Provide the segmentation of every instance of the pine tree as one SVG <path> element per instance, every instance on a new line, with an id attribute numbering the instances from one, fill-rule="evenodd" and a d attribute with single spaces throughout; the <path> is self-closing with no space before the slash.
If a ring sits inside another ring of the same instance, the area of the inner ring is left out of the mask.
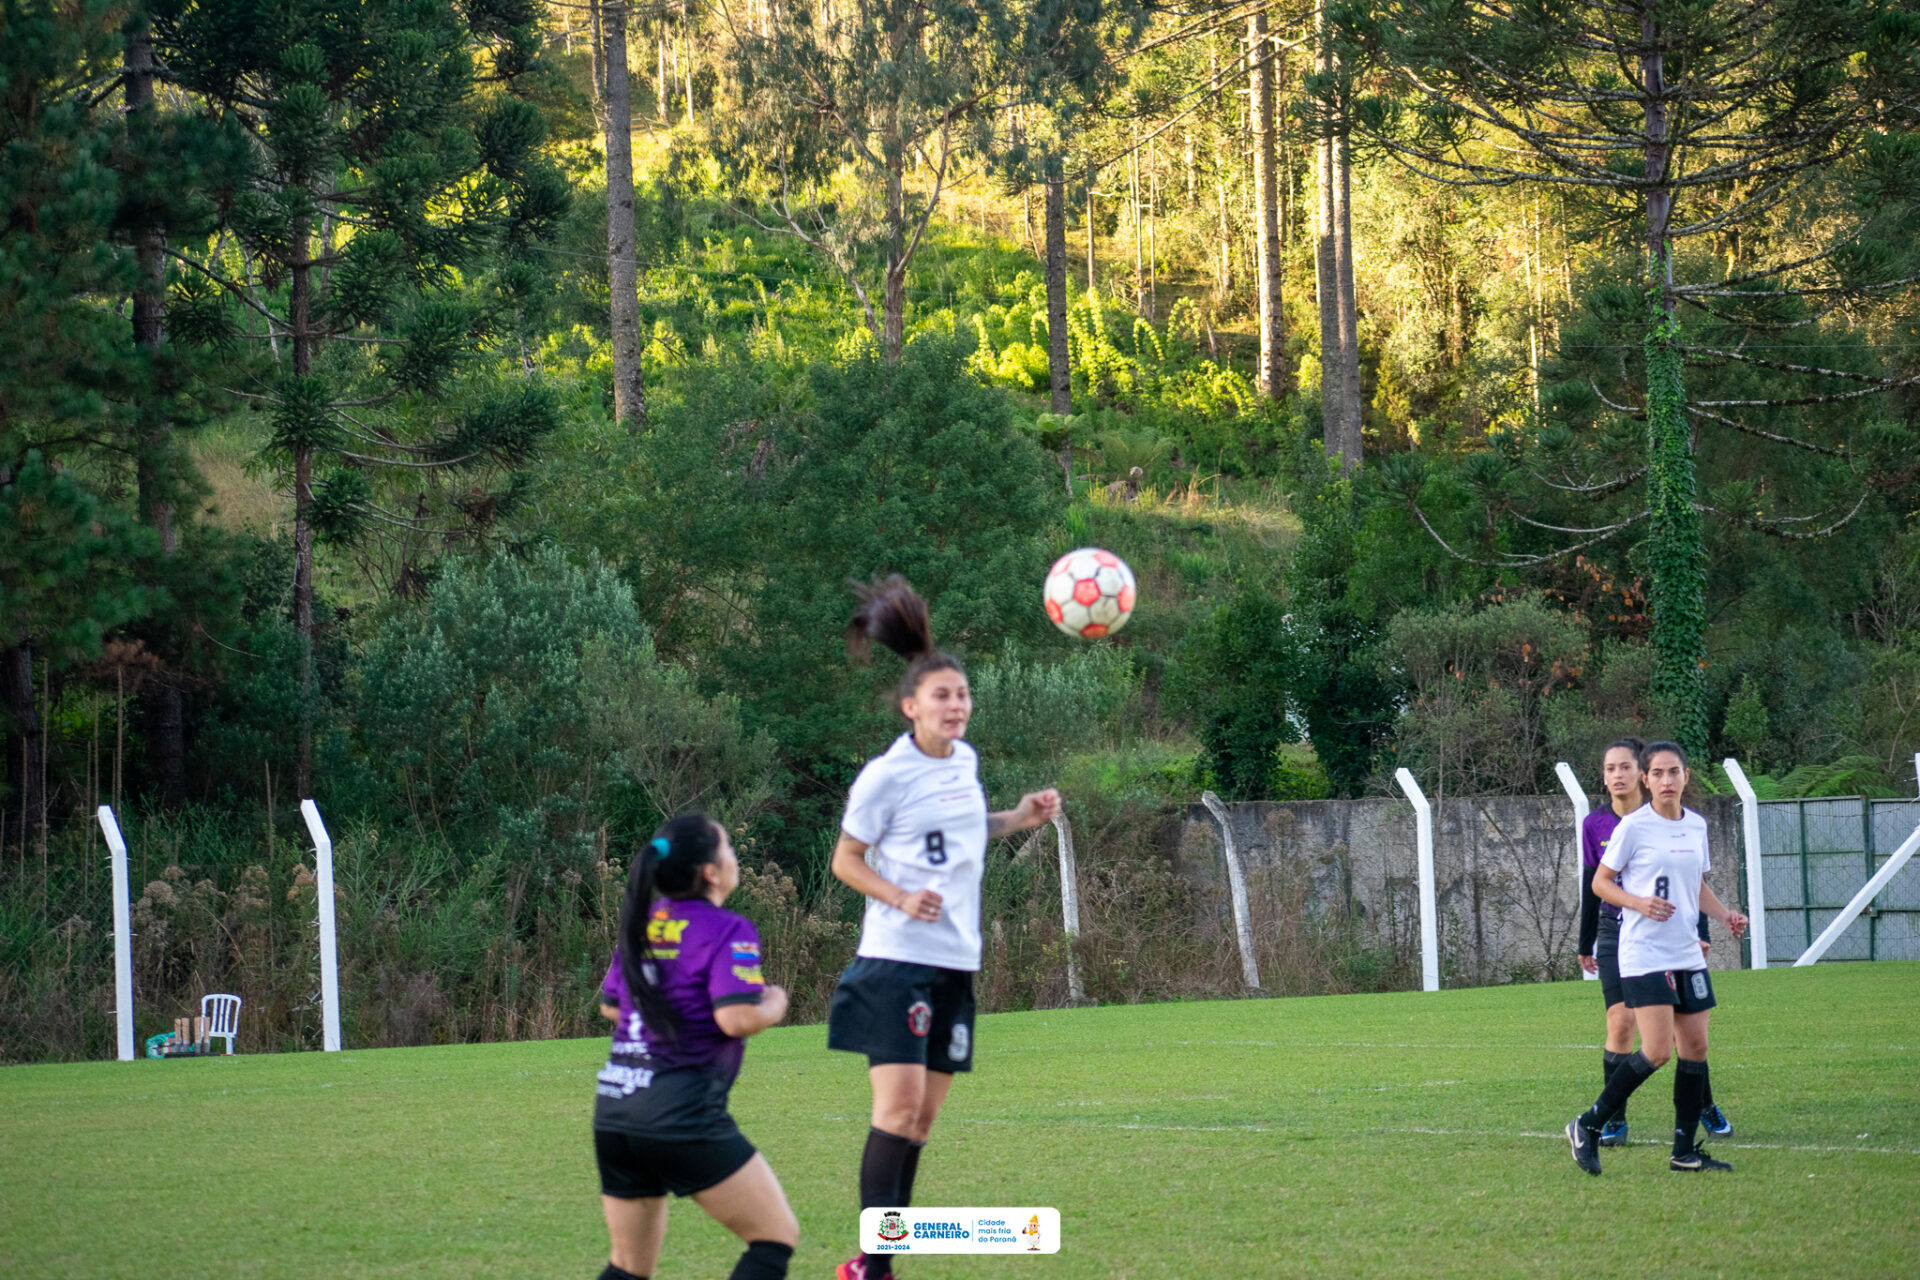
<path id="1" fill-rule="evenodd" d="M 905 337 L 906 273 L 923 240 L 929 220 L 963 156 L 988 151 L 993 135 L 992 101 L 1017 68 L 1007 55 L 1019 46 L 1019 27 L 1013 7 L 997 0 L 849 0 L 831 7 L 796 6 L 767 33 L 736 31 L 734 68 L 739 98 L 736 111 L 716 113 L 714 153 L 730 169 L 757 226 L 794 235 L 834 264 L 858 298 L 872 336 L 889 358 L 897 358 Z M 924 194 L 911 190 L 907 174 L 916 167 L 929 172 Z M 862 259 L 879 258 L 878 289 L 872 289 Z"/>
<path id="2" fill-rule="evenodd" d="M 1920 100 L 1920 16 L 1896 0 L 1633 0 L 1605 7 L 1559 0 L 1527 6 L 1387 0 L 1339 10 L 1342 46 L 1395 90 L 1357 104 L 1357 125 L 1372 143 L 1427 179 L 1461 185 L 1539 184 L 1572 193 L 1602 233 L 1637 242 L 1629 280 L 1607 281 L 1587 296 L 1588 326 L 1562 335 L 1563 386 L 1549 400 L 1537 458 L 1523 457 L 1548 492 L 1607 502 L 1644 476 L 1646 500 L 1601 522 L 1540 521 L 1514 511 L 1524 533 L 1575 539 L 1539 552 L 1496 549 L 1480 562 L 1516 569 L 1549 563 L 1649 522 L 1642 560 L 1651 577 L 1657 693 L 1678 740 L 1696 752 L 1707 748 L 1703 510 L 1778 537 L 1822 536 L 1843 524 L 1867 501 L 1873 423 L 1862 402 L 1916 381 L 1883 373 L 1852 320 L 1910 297 L 1919 278 L 1912 211 L 1920 199 L 1920 146 L 1913 129 Z M 1738 453 L 1744 473 L 1763 466 L 1766 478 L 1700 494 L 1697 450 Z M 1644 424 L 1638 460 L 1603 456 L 1622 422 Z M 1533 447 L 1519 441 L 1478 468 L 1489 495 L 1500 490 L 1506 459 Z M 1828 510 L 1779 516 L 1777 495 L 1809 491 Z M 1569 424 L 1599 422 L 1583 458 Z M 1434 531 L 1416 500 L 1411 511 Z"/>
<path id="3" fill-rule="evenodd" d="M 563 183 L 539 153 L 545 123 L 533 105 L 484 85 L 512 85 L 533 66 L 539 14 L 530 0 L 503 0 L 459 9 L 441 0 L 309 0 L 291 7 L 259 0 L 167 1 L 156 12 L 155 43 L 171 79 L 206 113 L 243 129 L 252 145 L 250 169 L 221 194 L 222 239 L 236 254 L 168 252 L 221 294 L 263 318 L 287 360 L 249 373 L 238 393 L 273 418 L 269 456 L 290 480 L 294 503 L 294 621 L 303 639 L 303 713 L 295 785 L 303 794 L 311 787 L 315 537 L 351 542 L 384 527 L 402 536 L 389 581 L 403 591 L 418 585 L 422 538 L 465 538 L 497 517 L 525 491 L 513 475 L 557 424 L 556 400 L 535 376 L 506 382 L 473 367 L 508 324 L 528 251 L 549 234 L 568 203 Z M 489 469 L 507 481 L 500 490 L 431 493 L 435 475 Z M 204 290 L 194 298 L 198 324 L 211 324 L 212 299 Z M 375 486 L 396 490 L 385 504 Z"/>

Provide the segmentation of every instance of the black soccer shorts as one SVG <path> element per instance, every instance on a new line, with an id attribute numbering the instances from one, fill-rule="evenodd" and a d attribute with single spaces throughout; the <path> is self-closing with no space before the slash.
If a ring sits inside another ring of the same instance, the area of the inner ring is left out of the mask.
<path id="1" fill-rule="evenodd" d="M 670 1193 L 683 1198 L 712 1188 L 737 1172 L 756 1155 L 756 1148 L 737 1130 L 725 1137 L 688 1140 L 657 1139 L 629 1133 L 595 1129 L 594 1141 L 603 1195 L 621 1199 L 654 1198 Z"/>
<path id="2" fill-rule="evenodd" d="M 830 1002 L 828 1048 L 865 1054 L 871 1065 L 915 1064 L 948 1074 L 971 1071 L 975 1007 L 972 972 L 859 956 L 844 973 Z"/>
<path id="3" fill-rule="evenodd" d="M 1675 1006 L 1678 1013 L 1685 1014 L 1700 1013 L 1715 1007 L 1716 1003 L 1708 971 L 1703 968 L 1694 970 L 1664 971 L 1622 978 L 1625 1002 L 1631 1008 L 1660 1005 Z"/>
<path id="4" fill-rule="evenodd" d="M 1619 918 L 1601 914 L 1593 950 L 1605 1007 L 1623 1003 L 1624 999 L 1618 961 L 1618 948 L 1621 925 Z"/>

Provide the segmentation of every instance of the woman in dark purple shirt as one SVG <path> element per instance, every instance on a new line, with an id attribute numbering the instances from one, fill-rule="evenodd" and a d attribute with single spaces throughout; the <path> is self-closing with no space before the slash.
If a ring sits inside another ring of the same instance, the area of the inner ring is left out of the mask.
<path id="1" fill-rule="evenodd" d="M 758 934 L 751 922 L 721 906 L 739 882 L 739 864 L 726 831 L 705 815 L 690 814 L 667 821 L 636 854 L 630 871 L 617 951 L 603 983 L 601 1012 L 615 1023 L 609 1061 L 598 1077 L 593 1129 L 612 1255 L 600 1280 L 647 1280 L 657 1261 L 666 1226 L 666 1195 L 688 1196 L 747 1244 L 731 1280 L 778 1280 L 785 1276 L 798 1236 L 798 1223 L 770 1166 L 738 1129 L 726 1103 L 744 1056 L 744 1039 L 783 1020 L 789 1002 L 784 990 L 763 980 Z"/>

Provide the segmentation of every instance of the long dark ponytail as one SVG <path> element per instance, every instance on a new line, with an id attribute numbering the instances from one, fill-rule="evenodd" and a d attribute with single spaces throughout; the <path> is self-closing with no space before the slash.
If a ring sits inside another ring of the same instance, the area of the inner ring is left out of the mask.
<path id="1" fill-rule="evenodd" d="M 930 614 L 926 602 L 901 575 L 895 574 L 866 583 L 851 579 L 848 585 L 861 600 L 845 631 L 849 654 L 858 661 L 866 662 L 875 639 L 910 663 L 902 681 L 900 697 L 913 697 L 923 679 L 936 672 L 949 670 L 965 673 L 958 659 L 934 647 Z"/>
<path id="2" fill-rule="evenodd" d="M 715 860 L 720 848 L 720 829 L 713 819 L 698 812 L 671 818 L 637 849 L 630 868 L 619 931 L 618 953 L 625 985 L 649 1035 L 660 1034 L 670 1041 L 677 1037 L 677 1021 L 660 990 L 647 932 L 654 897 L 681 898 L 693 895 L 701 885 L 700 869 Z"/>

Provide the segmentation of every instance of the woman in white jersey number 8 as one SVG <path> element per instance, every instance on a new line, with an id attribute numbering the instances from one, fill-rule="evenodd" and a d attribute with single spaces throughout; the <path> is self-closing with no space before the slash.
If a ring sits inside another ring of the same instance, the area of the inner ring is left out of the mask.
<path id="1" fill-rule="evenodd" d="M 1650 803 L 1621 819 L 1591 880 L 1594 893 L 1624 910 L 1617 958 L 1624 1000 L 1637 1022 L 1642 1047 L 1616 1065 L 1594 1105 L 1565 1128 L 1576 1164 L 1590 1174 L 1599 1174 L 1598 1137 L 1600 1128 L 1660 1066 L 1677 1045 L 1679 1057 L 1674 1086 L 1675 1128 L 1669 1167 L 1676 1171 L 1730 1170 L 1731 1166 L 1708 1156 L 1695 1142 L 1706 1087 L 1709 1012 L 1716 1003 L 1694 924 L 1700 912 L 1725 924 L 1736 939 L 1744 933 L 1747 917 L 1722 905 L 1703 877 L 1710 866 L 1705 819 L 1681 803 L 1689 772 L 1683 748 L 1671 742 L 1655 742 L 1642 750 L 1641 765 Z"/>
<path id="2" fill-rule="evenodd" d="M 855 584 L 863 599 L 848 629 L 849 648 L 860 657 L 875 639 L 909 660 L 899 703 L 912 728 L 865 766 L 852 787 L 832 861 L 834 875 L 868 898 L 857 955 L 834 993 L 829 1016 L 829 1047 L 867 1055 L 873 1096 L 872 1118 L 859 1175 L 861 1208 L 908 1206 L 921 1150 L 956 1074 L 972 1068 L 973 977 L 980 964 L 980 884 L 988 840 L 1051 821 L 1059 810 L 1059 795 L 1051 789 L 1025 795 L 1013 810 L 989 814 L 973 749 L 962 740 L 973 707 L 966 677 L 957 659 L 934 649 L 926 603 L 897 574 L 870 586 Z M 862 1280 L 891 1273 L 891 1256 L 860 1254 L 838 1267 L 839 1280 Z"/>

